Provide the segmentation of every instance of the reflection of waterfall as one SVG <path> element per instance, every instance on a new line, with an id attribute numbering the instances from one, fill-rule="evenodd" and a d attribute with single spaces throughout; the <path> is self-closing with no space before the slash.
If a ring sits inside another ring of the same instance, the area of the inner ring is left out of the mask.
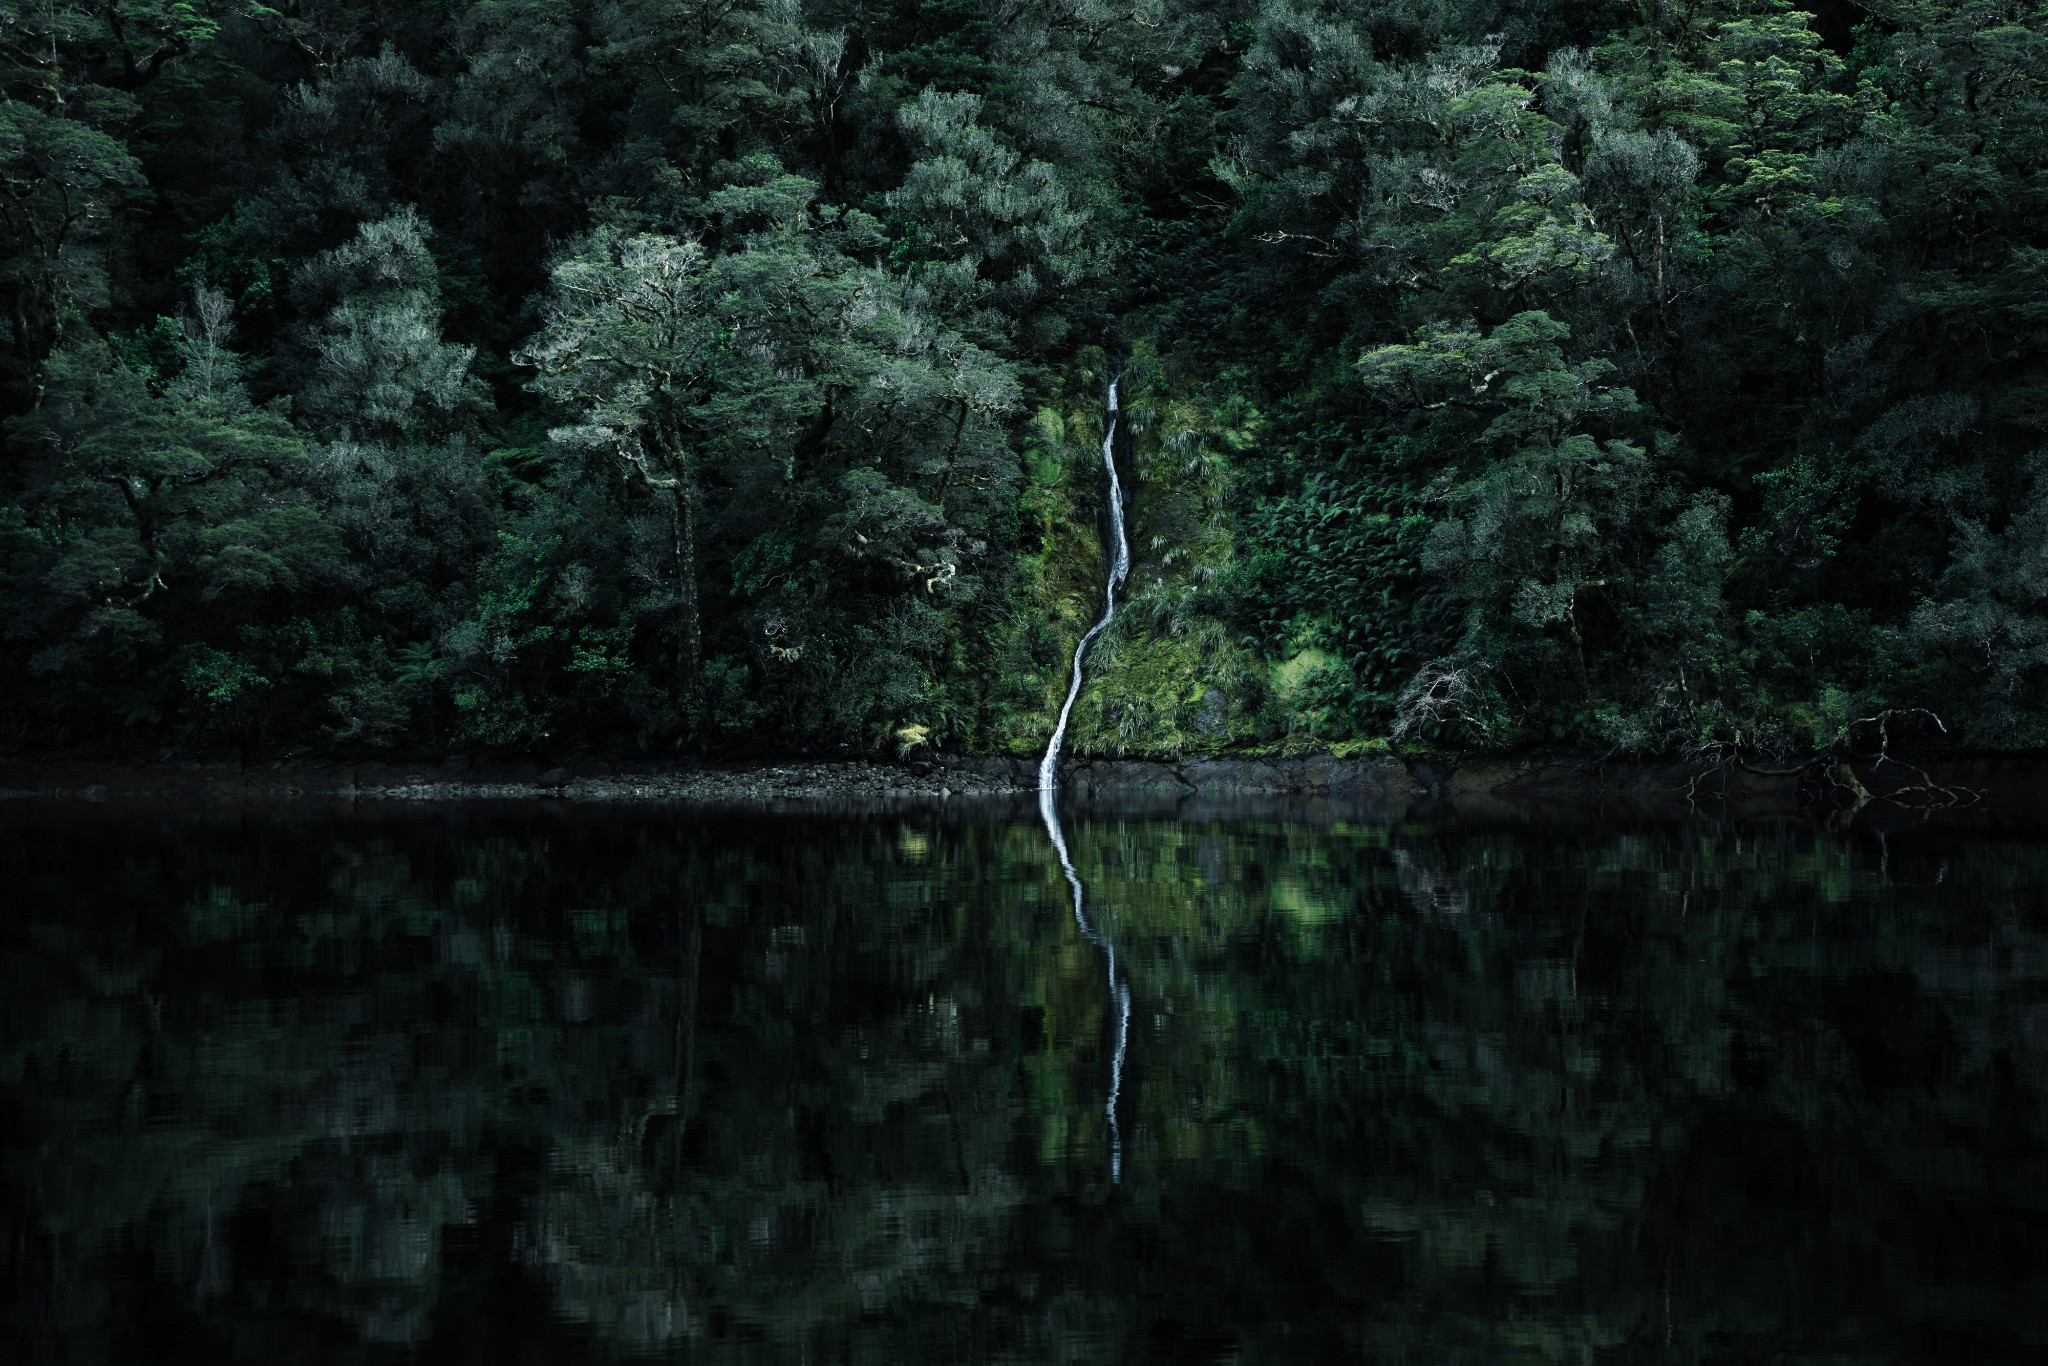
<path id="1" fill-rule="evenodd" d="M 1085 914 L 1083 885 L 1071 859 L 1055 805 L 1055 789 L 1049 785 L 1040 788 L 1039 808 L 1072 892 L 1074 915 L 1083 936 L 1105 953 L 1110 996 L 1118 1011 L 1117 1035 L 1106 1108 L 1111 1147 L 1111 1182 L 1120 1182 L 1122 1149 L 1118 1106 L 1127 1047 L 1131 1000 L 1128 985 L 1119 979 L 1115 948 L 1108 938 L 1093 927 Z"/>
<path id="2" fill-rule="evenodd" d="M 1127 1048 L 1130 1011 L 1130 989 L 1119 977 L 1114 946 L 1086 918 L 1084 888 L 1070 855 L 1056 808 L 1057 766 L 1072 711 L 1082 686 L 1084 657 L 1090 646 L 1114 618 L 1117 592 L 1127 578 L 1130 566 L 1121 487 L 1113 455 L 1119 415 L 1118 377 L 1112 375 L 1107 394 L 1108 421 L 1100 451 L 1107 476 L 1112 552 L 1102 616 L 1077 644 L 1068 692 L 1039 771 L 1039 809 L 1072 892 L 1074 916 L 1083 935 L 1105 954 L 1111 1002 L 1117 1007 L 1118 1021 L 1111 1080 L 1105 1106 L 1111 1147 L 1111 1181 L 1120 1183 L 1122 1151 L 1118 1106 Z"/>

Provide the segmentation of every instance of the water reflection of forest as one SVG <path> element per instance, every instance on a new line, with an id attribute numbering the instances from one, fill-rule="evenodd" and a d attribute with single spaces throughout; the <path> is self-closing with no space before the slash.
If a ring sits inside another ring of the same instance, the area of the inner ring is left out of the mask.
<path id="1" fill-rule="evenodd" d="M 1794 831 L 1485 832 L 1277 820 L 1182 823 L 1083 816 L 1067 834 L 1132 990 L 1121 1187 L 1110 1186 L 1102 1091 L 1113 1006 L 1036 821 L 869 818 L 473 816 L 322 825 L 18 818 L 0 838 L 15 913 L 5 920 L 0 1060 L 5 1227 L 0 1254 L 6 1360 L 506 1359 L 518 1348 L 569 1360 L 652 1349 L 721 1360 L 1314 1360 L 1355 1352 L 1392 1360 L 2038 1359 L 2047 1297 L 2048 844 L 1924 833 L 1853 842 Z"/>

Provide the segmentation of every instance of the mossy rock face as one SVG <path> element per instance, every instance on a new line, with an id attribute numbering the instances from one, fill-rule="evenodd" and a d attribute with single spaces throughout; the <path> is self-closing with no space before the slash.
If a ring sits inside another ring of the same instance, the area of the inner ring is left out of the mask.
<path id="1" fill-rule="evenodd" d="M 1088 688 L 1076 710 L 1072 736 L 1077 752 L 1108 755 L 1167 757 L 1224 751 L 1256 739 L 1260 686 L 1258 661 L 1227 643 L 1218 630 L 1168 637 L 1116 633 L 1105 637 L 1106 648 L 1099 648 Z"/>
<path id="2" fill-rule="evenodd" d="M 1105 562 L 1098 528 L 1102 507 L 1099 448 L 1106 416 L 1101 396 L 1107 360 L 1099 352 L 1083 357 L 1061 387 L 1039 405 L 1028 424 L 1018 508 L 1026 541 L 1037 542 L 1018 556 L 1003 604 L 974 658 L 961 660 L 960 673 L 980 680 L 979 716 L 972 741 L 986 751 L 1022 756 L 1043 752 L 1066 692 L 1075 644 L 1101 612 Z"/>
<path id="3" fill-rule="evenodd" d="M 1130 494 L 1128 531 L 1134 564 L 1114 623 L 1092 649 L 1067 741 L 1073 754 L 1151 758 L 1230 753 L 1356 755 L 1384 750 L 1384 741 L 1355 733 L 1339 700 L 1355 690 L 1343 659 L 1303 638 L 1281 659 L 1266 659 L 1222 616 L 1237 549 L 1231 510 L 1235 461 L 1257 448 L 1262 426 L 1257 414 L 1219 408 L 1165 374 L 1149 341 L 1138 341 L 1124 368 L 1118 462 Z M 987 751 L 1023 756 L 1043 752 L 1066 694 L 1075 645 L 1101 614 L 1105 575 L 1101 465 L 1103 359 L 1092 356 L 1031 417 L 1019 510 L 1038 547 L 1019 559 L 1009 614 L 980 666 L 988 680 L 976 744 Z"/>

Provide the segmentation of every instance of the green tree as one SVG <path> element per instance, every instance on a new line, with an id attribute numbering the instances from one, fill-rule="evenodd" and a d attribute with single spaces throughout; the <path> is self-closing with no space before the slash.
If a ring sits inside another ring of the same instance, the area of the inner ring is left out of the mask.
<path id="1" fill-rule="evenodd" d="M 942 308 L 962 319 L 985 344 L 997 344 L 1021 327 L 1020 343 L 1028 350 L 1047 349 L 1059 339 L 1072 293 L 1103 269 L 1113 249 L 1090 230 L 1090 214 L 1077 204 L 1054 166 L 1025 157 L 979 120 L 983 104 L 979 96 L 926 90 L 901 108 L 897 120 L 918 154 L 901 186 L 889 193 L 886 201 L 901 219 L 896 254 L 913 268 Z"/>
<path id="2" fill-rule="evenodd" d="M 279 413 L 250 405 L 228 345 L 232 330 L 226 298 L 202 289 L 181 329 L 179 374 L 159 386 L 95 341 L 68 346 L 51 357 L 49 394 L 37 412 L 11 421 L 8 435 L 29 462 L 23 506 L 39 545 L 28 594 L 15 605 L 15 632 L 37 643 L 30 669 L 76 686 L 59 711 L 92 700 L 145 719 L 172 700 L 163 691 L 164 676 L 182 677 L 201 712 L 273 682 L 235 659 L 243 642 L 234 629 L 295 594 L 311 592 L 330 573 L 335 546 L 330 532 L 299 487 L 308 460 L 303 442 Z"/>
<path id="3" fill-rule="evenodd" d="M 987 502 L 1001 493 L 1007 447 L 996 420 L 1014 401 L 1015 380 L 1005 366 L 927 318 L 901 282 L 848 254 L 876 241 L 872 219 L 815 202 L 816 187 L 763 161 L 748 184 L 736 184 L 708 201 L 725 251 L 713 255 L 700 240 L 601 232 L 557 265 L 546 327 L 521 355 L 539 371 L 533 386 L 575 419 L 552 433 L 561 449 L 611 459 L 667 511 L 675 588 L 676 679 L 686 705 L 694 705 L 704 654 L 700 548 L 706 489 L 722 490 L 718 527 L 736 569 L 734 606 L 754 620 L 761 665 L 796 664 L 810 649 L 809 669 L 827 668 L 833 632 L 817 640 L 806 625 L 834 600 L 858 602 L 879 570 L 895 611 L 923 615 L 916 599 L 968 591 L 973 560 L 988 552 Z M 838 589 L 817 577 L 834 558 L 855 571 Z M 908 636 L 929 637 L 939 625 L 897 621 Z"/>
<path id="4" fill-rule="evenodd" d="M 75 330 L 87 311 L 105 306 L 109 300 L 103 245 L 123 193 L 143 183 L 139 163 L 117 139 L 87 124 L 20 99 L 0 100 L 0 234 L 11 244 L 0 258 L 0 293 L 5 293 L 7 366 L 0 378 L 6 407 L 17 412 L 36 406 L 44 395 L 44 365 L 70 328 Z"/>
<path id="5" fill-rule="evenodd" d="M 314 358 L 310 374 L 298 391 L 298 410 L 326 437 L 343 440 L 429 439 L 451 433 L 482 410 L 486 395 L 470 373 L 476 349 L 443 341 L 438 268 L 428 246 L 429 229 L 410 208 L 390 218 L 362 225 L 354 239 L 302 266 L 294 285 L 304 307 L 322 314 L 306 334 Z"/>
<path id="6" fill-rule="evenodd" d="M 1659 525 L 1678 499 L 1636 440 L 1644 412 L 1632 391 L 1606 383 L 1616 367 L 1602 358 L 1570 362 L 1563 351 L 1571 329 L 1540 312 L 1530 311 L 1487 331 L 1440 326 L 1425 329 L 1415 342 L 1374 349 L 1358 362 L 1368 384 L 1389 401 L 1408 403 L 1429 414 L 1429 441 L 1447 460 L 1443 515 L 1432 534 L 1425 560 L 1468 604 L 1462 649 L 1471 656 L 1511 671 L 1511 682 L 1554 698 L 1560 693 L 1542 674 L 1561 665 L 1570 682 L 1563 699 L 1582 709 L 1596 698 L 1591 665 L 1597 651 L 1612 660 L 1620 641 L 1588 638 L 1589 608 L 1604 602 L 1609 623 L 1632 597 L 1655 549 Z"/>
<path id="7" fill-rule="evenodd" d="M 730 340 L 715 310 L 718 296 L 700 243 L 656 234 L 623 234 L 604 230 L 574 250 L 554 266 L 546 327 L 518 357 L 538 371 L 534 387 L 571 414 L 573 421 L 550 432 L 553 440 L 569 450 L 616 460 L 643 489 L 663 502 L 670 522 L 676 607 L 675 685 L 685 704 L 695 708 L 702 660 L 697 534 L 703 447 L 713 432 L 704 409 L 713 396 L 717 361 Z"/>

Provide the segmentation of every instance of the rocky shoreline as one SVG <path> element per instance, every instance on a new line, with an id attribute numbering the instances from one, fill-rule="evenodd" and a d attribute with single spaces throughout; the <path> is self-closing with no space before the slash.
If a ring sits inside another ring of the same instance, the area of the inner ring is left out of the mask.
<path id="1" fill-rule="evenodd" d="M 197 759 L 135 764 L 73 758 L 0 762 L 0 797 L 98 802 L 127 799 L 418 801 L 529 800 L 732 803 L 882 799 L 938 800 L 1025 795 L 1037 789 L 1035 760 L 965 756 L 910 763 L 788 761 L 720 765 L 591 759 L 552 763 L 543 759 L 457 757 L 419 762 Z M 1095 800 L 1302 795 L 1405 800 L 1429 796 L 1441 784 L 1427 771 L 1392 755 L 1349 760 L 1314 756 L 1278 759 L 1203 758 L 1180 761 L 1079 759 L 1062 767 L 1062 791 Z"/>
<path id="2" fill-rule="evenodd" d="M 1063 769 L 1065 799 L 1161 812 L 1246 799 L 1306 799 L 1397 812 L 1418 806 L 1506 816 L 1544 810 L 1661 816 L 1726 813 L 1748 816 L 1826 816 L 1882 808 L 1918 816 L 1930 811 L 2011 814 L 2048 812 L 2048 755 L 1949 755 L 1921 766 L 1866 761 L 1793 773 L 1677 762 L 1614 762 L 1581 753 L 1536 754 L 1450 758 L 1399 756 L 1206 757 L 1178 761 L 1077 758 Z M 800 761 L 712 764 L 646 760 L 451 757 L 417 762 L 217 757 L 138 763 L 67 756 L 0 760 L 0 798 L 64 802 L 226 803 L 315 801 L 333 803 L 527 801 L 720 805 L 870 805 L 1022 798 L 1035 790 L 1036 766 L 1030 759 L 955 757 L 908 764 Z"/>
<path id="3" fill-rule="evenodd" d="M 728 765 L 626 763 L 591 760 L 554 763 L 541 759 L 457 757 L 439 761 L 189 760 L 142 764 L 103 764 L 80 761 L 0 761 L 0 798 L 99 802 L 135 800 L 461 802 L 547 799 L 586 802 L 680 802 L 717 804 L 819 799 L 900 798 L 925 800 L 1011 791 L 1006 781 L 969 779 L 948 767 L 795 761 Z"/>

